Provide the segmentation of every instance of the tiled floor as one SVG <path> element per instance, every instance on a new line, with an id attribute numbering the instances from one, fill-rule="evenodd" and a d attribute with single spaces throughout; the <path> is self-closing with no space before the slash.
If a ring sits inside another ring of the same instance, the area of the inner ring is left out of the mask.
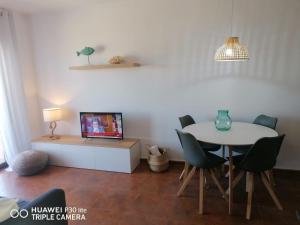
<path id="1" fill-rule="evenodd" d="M 180 225 L 226 225 L 231 224 L 238 225 L 242 224 L 265 225 L 295 225 L 300 223 L 296 221 L 295 211 L 300 208 L 300 180 L 299 173 L 285 172 L 275 173 L 277 192 L 285 209 L 281 212 L 276 209 L 271 199 L 259 180 L 256 180 L 255 187 L 252 218 L 250 222 L 245 220 L 245 210 L 246 196 L 244 192 L 244 182 L 237 186 L 235 193 L 234 216 L 227 215 L 227 204 L 220 196 L 218 190 L 211 184 L 205 195 L 205 215 L 201 216 L 198 213 L 198 176 L 195 176 L 182 197 L 175 197 L 180 184 L 178 177 L 182 168 L 182 164 L 173 164 L 168 172 L 158 174 L 150 172 L 143 162 L 133 174 L 127 174 L 58 167 L 50 167 L 42 174 L 30 177 L 18 177 L 12 172 L 0 171 L 0 195 L 31 199 L 53 187 L 63 188 L 66 192 L 68 206 L 85 207 L 88 211 L 87 220 L 79 222 L 72 221 L 68 224 L 93 225 Z M 226 181 L 224 178 L 224 187 Z"/>

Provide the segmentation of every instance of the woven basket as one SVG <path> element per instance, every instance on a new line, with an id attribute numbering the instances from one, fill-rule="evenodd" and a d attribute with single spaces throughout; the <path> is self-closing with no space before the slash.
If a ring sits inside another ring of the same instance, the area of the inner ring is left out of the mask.
<path id="1" fill-rule="evenodd" d="M 149 168 L 154 172 L 161 172 L 166 171 L 169 167 L 169 158 L 168 160 L 166 149 L 160 149 L 160 152 L 163 154 L 158 156 L 156 155 L 152 155 L 150 151 L 149 152 L 148 160 Z"/>

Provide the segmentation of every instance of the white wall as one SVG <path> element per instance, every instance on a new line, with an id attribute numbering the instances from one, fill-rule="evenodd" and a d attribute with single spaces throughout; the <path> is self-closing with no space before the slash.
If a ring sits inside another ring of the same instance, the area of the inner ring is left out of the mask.
<path id="1" fill-rule="evenodd" d="M 241 63 L 220 63 L 213 60 L 215 51 L 229 35 L 230 21 L 230 0 L 112 0 L 65 12 L 32 16 L 32 23 L 39 96 L 42 108 L 59 105 L 67 110 L 65 121 L 59 124 L 59 133 L 80 134 L 79 111 L 119 111 L 124 112 L 125 136 L 141 138 L 146 143 L 157 143 L 170 149 L 169 153 L 172 159 L 181 159 L 182 153 L 174 129 L 179 127 L 178 115 L 192 114 L 197 121 L 214 119 L 217 109 L 225 108 L 230 110 L 233 120 L 251 121 L 260 113 L 268 114 L 279 118 L 278 131 L 287 135 L 278 164 L 280 168 L 300 169 L 300 139 L 298 138 L 300 122 L 300 31 L 299 27 L 300 15 L 300 0 L 236 0 L 233 30 L 234 35 L 241 36 L 241 42 L 248 46 L 250 54 L 250 61 Z M 71 71 L 67 68 L 72 65 L 81 65 L 86 63 L 86 58 L 76 56 L 75 52 L 85 46 L 96 47 L 98 53 L 92 56 L 92 63 L 104 63 L 113 55 L 123 55 L 142 63 L 143 67 L 130 69 L 112 69 L 92 71 Z"/>

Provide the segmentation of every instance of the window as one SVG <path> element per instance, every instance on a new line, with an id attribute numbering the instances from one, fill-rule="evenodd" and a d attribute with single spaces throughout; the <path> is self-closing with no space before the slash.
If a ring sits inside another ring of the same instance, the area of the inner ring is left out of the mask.
<path id="1" fill-rule="evenodd" d="M 0 137 L 0 169 L 4 167 L 6 163 L 5 162 L 4 154 L 4 150 L 1 138 Z M 0 136 L 1 137 L 1 134 Z"/>

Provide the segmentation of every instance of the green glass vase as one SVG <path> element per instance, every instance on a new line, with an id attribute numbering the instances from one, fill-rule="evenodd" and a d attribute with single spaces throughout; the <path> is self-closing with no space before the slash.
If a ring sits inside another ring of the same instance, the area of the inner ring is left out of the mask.
<path id="1" fill-rule="evenodd" d="M 217 129 L 221 131 L 227 131 L 231 129 L 232 120 L 231 119 L 229 115 L 229 111 L 227 110 L 218 110 L 218 114 L 215 120 L 215 125 L 216 129 Z"/>

